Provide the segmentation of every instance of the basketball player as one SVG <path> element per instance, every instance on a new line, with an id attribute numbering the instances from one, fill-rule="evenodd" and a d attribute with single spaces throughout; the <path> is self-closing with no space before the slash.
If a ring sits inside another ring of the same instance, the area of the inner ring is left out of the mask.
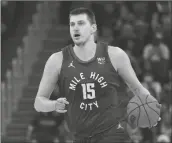
<path id="1" fill-rule="evenodd" d="M 52 54 L 46 63 L 43 75 L 39 87 L 34 106 L 37 112 L 49 112 L 55 110 L 60 113 L 65 113 L 65 117 L 70 131 L 74 137 L 74 142 L 93 143 L 97 142 L 100 143 L 109 142 L 107 143 L 117 142 L 119 143 L 124 141 L 126 137 L 124 129 L 120 124 L 119 126 L 120 113 L 119 102 L 118 100 L 124 91 L 123 84 L 123 80 L 129 86 L 135 95 L 140 96 L 145 96 L 151 94 L 142 85 L 138 80 L 131 66 L 130 61 L 126 53 L 118 47 L 113 47 L 103 43 L 95 43 L 94 39 L 94 35 L 97 29 L 94 14 L 89 10 L 85 8 L 78 8 L 70 12 L 70 34 L 75 46 L 70 45 L 62 49 L 62 51 Z M 60 91 L 60 95 L 64 96 L 56 101 L 50 101 L 49 97 L 53 90 L 57 83 Z"/>

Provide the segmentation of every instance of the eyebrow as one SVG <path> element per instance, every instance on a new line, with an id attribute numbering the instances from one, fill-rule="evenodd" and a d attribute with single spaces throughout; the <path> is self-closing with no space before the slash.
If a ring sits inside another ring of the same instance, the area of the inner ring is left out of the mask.
<path id="1" fill-rule="evenodd" d="M 83 20 L 78 20 L 80 21 L 76 21 L 79 22 L 86 22 Z M 74 23 L 72 20 L 70 23 Z"/>
<path id="2" fill-rule="evenodd" d="M 86 22 L 84 20 L 80 20 L 77 22 Z"/>

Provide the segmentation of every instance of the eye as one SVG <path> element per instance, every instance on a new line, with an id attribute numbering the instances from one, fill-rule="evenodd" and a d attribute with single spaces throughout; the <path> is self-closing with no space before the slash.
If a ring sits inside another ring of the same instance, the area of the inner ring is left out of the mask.
<path id="1" fill-rule="evenodd" d="M 78 25 L 84 25 L 86 23 L 84 21 L 80 21 L 79 20 Z"/>
<path id="2" fill-rule="evenodd" d="M 70 25 L 72 27 L 76 24 L 72 22 L 68 25 Z"/>

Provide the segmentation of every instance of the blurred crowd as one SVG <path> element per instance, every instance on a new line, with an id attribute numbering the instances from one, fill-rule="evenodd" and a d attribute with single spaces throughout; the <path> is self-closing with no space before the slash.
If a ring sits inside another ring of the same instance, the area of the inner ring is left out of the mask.
<path id="1" fill-rule="evenodd" d="M 1 34 L 3 34 L 6 30 L 6 29 L 7 25 L 6 27 L 7 23 L 6 25 L 3 19 L 3 18 L 2 16 L 1 25 Z M 1 8 L 3 11 L 4 6 L 5 8 L 8 3 L 7 1 L 3 1 L 2 3 L 1 1 Z"/>
<path id="2" fill-rule="evenodd" d="M 102 2 L 95 1 L 89 3 L 89 7 L 95 12 L 98 27 L 97 40 L 101 40 L 105 41 L 114 46 L 118 46 L 124 50 L 128 55 L 131 61 L 131 63 L 139 79 L 142 83 L 151 93 L 162 105 L 162 111 L 161 115 L 162 119 L 159 123 L 155 128 L 151 130 L 146 128 L 142 129 L 136 128 L 133 132 L 133 143 L 170 143 L 171 137 L 171 125 L 172 105 L 171 100 L 172 88 L 171 90 L 172 82 L 172 66 L 171 62 L 172 50 L 172 41 L 171 30 L 172 21 L 171 8 L 172 2 L 146 2 L 142 1 L 136 2 L 125 2 L 121 1 L 111 2 L 102 1 Z M 57 118 L 54 119 L 53 116 L 58 116 L 58 120 L 61 124 L 60 116 L 52 113 L 51 116 L 43 115 L 38 115 L 44 117 L 42 118 L 34 117 L 40 122 L 33 121 L 29 127 L 28 131 L 33 133 L 33 129 L 41 127 L 59 127 L 59 123 L 57 125 Z M 69 12 L 72 2 L 62 2 L 61 9 L 62 16 L 61 20 L 62 24 L 68 24 L 68 16 Z M 64 125 L 66 131 L 62 131 L 64 135 L 58 132 L 56 132 L 60 134 L 61 140 L 65 140 L 62 136 L 66 136 L 67 132 L 67 127 Z M 59 142 L 60 138 L 53 138 L 54 142 Z M 44 121 L 47 121 L 47 117 L 51 118 L 48 123 Z M 50 130 L 45 131 L 51 135 L 52 135 Z M 31 133 L 28 133 L 28 138 L 31 138 Z M 33 142 L 37 143 L 36 142 L 33 137 Z M 50 128 L 53 130 L 56 128 Z M 45 129 L 41 129 L 42 132 Z M 46 138 L 41 138 L 44 140 Z"/>
<path id="3" fill-rule="evenodd" d="M 27 13 L 27 11 L 25 11 L 27 2 L 23 1 L 8 1 L 4 0 L 0 2 L 1 6 L 1 54 L 1 81 L 4 81 L 6 77 L 5 76 L 7 69 L 11 69 L 12 67 L 11 62 L 13 57 L 16 57 L 16 50 L 20 43 L 21 45 L 22 41 L 22 37 L 24 36 L 23 32 L 26 28 L 28 23 L 23 23 L 24 19 L 28 19 L 31 17 L 32 13 L 33 12 L 29 12 L 30 14 Z"/>
<path id="4" fill-rule="evenodd" d="M 31 122 L 28 126 L 28 129 L 26 135 L 26 142 L 29 143 L 63 143 L 67 141 L 67 140 L 71 140 L 71 138 L 69 132 L 68 127 L 64 119 L 64 114 L 56 113 L 58 112 L 55 111 L 46 113 L 48 112 L 43 113 L 43 112 L 36 113 Z M 50 100 L 55 100 L 60 97 L 60 96 L 58 88 L 57 86 L 50 97 Z"/>
<path id="5" fill-rule="evenodd" d="M 3 1 L 5 0 L 1 1 L 1 40 L 2 38 L 1 42 L 5 42 L 3 41 L 6 40 L 12 36 L 15 35 L 17 27 L 18 27 L 18 25 L 21 21 L 23 14 L 24 2 L 8 1 Z M 4 48 L 3 46 L 2 48 Z"/>
<path id="6" fill-rule="evenodd" d="M 99 28 L 98 35 L 98 40 L 102 40 L 107 42 L 111 45 L 120 47 L 127 53 L 131 61 L 131 63 L 139 79 L 142 83 L 151 93 L 162 105 L 162 114 L 161 112 L 162 119 L 156 128 L 152 131 L 148 129 L 136 129 L 135 132 L 137 137 L 135 137 L 134 143 L 152 143 L 154 142 L 159 143 L 170 142 L 171 138 L 171 128 L 172 104 L 171 100 L 172 88 L 172 66 L 171 62 L 172 48 L 172 37 L 171 33 L 172 29 L 172 18 L 171 9 L 172 3 L 166 2 L 146 2 L 142 1 L 136 2 L 124 2 L 120 1 L 116 2 L 105 2 L 92 2 L 92 8 L 95 13 L 98 27 Z"/>

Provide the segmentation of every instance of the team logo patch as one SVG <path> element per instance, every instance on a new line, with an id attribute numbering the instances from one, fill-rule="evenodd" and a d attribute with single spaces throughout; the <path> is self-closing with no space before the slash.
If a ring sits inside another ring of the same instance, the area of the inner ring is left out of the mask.
<path id="1" fill-rule="evenodd" d="M 101 57 L 97 58 L 98 63 L 101 64 L 105 64 L 105 57 Z"/>
<path id="2" fill-rule="evenodd" d="M 122 124 L 119 123 L 117 129 L 124 129 L 124 127 L 120 125 Z"/>
<path id="3" fill-rule="evenodd" d="M 74 64 L 73 66 L 73 60 L 68 66 L 68 67 L 72 67 L 75 68 Z"/>

